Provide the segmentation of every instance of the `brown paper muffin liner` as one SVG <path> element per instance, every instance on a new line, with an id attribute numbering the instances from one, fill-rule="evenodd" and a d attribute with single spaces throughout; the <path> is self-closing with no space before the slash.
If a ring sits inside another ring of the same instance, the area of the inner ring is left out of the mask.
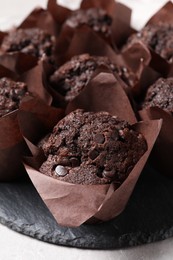
<path id="1" fill-rule="evenodd" d="M 36 66 L 38 62 L 38 58 L 28 54 L 23 53 L 19 51 L 13 52 L 4 53 L 0 47 L 0 64 L 19 75 Z M 49 11 L 41 8 L 35 8 L 22 22 L 17 28 L 18 29 L 34 28 L 35 27 L 39 28 L 47 32 L 52 35 L 57 36 L 58 32 L 58 27 L 51 14 Z M 3 39 L 8 33 L 8 31 L 4 32 L 0 32 L 0 44 L 2 43 Z"/>
<path id="2" fill-rule="evenodd" d="M 18 27 L 19 28 L 24 29 L 28 28 L 32 28 L 37 27 L 49 33 L 49 34 L 56 35 L 58 29 L 56 24 L 53 18 L 51 12 L 50 14 L 49 10 L 48 10 L 38 7 L 39 8 L 35 8 L 22 22 Z"/>
<path id="3" fill-rule="evenodd" d="M 173 138 L 172 134 L 173 126 L 173 119 L 171 114 L 158 107 L 152 107 L 139 111 L 140 118 L 143 120 L 151 120 L 163 118 L 163 122 L 162 127 L 157 140 L 155 144 L 150 157 L 150 161 L 155 168 L 161 173 L 170 177 L 173 177 L 172 168 L 173 164 L 172 160 L 173 146 Z M 163 77 L 167 78 L 173 76 L 173 64 L 169 63 L 152 50 L 150 50 L 145 46 L 150 52 L 151 58 L 148 67 L 150 69 L 150 73 L 148 70 L 144 71 L 142 77 L 141 75 L 140 83 L 137 87 L 137 92 L 140 93 L 142 100 L 144 96 L 148 87 L 154 83 L 158 78 Z M 167 2 L 159 11 L 155 13 L 147 23 L 147 24 L 156 24 L 160 22 L 165 22 L 172 23 L 173 21 L 172 11 L 173 11 L 173 2 Z"/>
<path id="4" fill-rule="evenodd" d="M 23 134 L 27 139 L 25 139 L 32 154 L 32 157 L 25 158 L 26 163 L 25 167 L 31 180 L 36 188 L 41 197 L 59 224 L 66 226 L 71 226 L 75 227 L 89 221 L 90 222 L 106 221 L 115 217 L 123 210 L 131 194 L 139 176 L 146 162 L 160 130 L 162 120 L 150 121 L 135 124 L 133 127 L 143 134 L 146 139 L 148 146 L 147 152 L 142 156 L 129 175 L 129 176 L 119 188 L 115 187 L 115 184 L 101 185 L 78 185 L 63 182 L 47 176 L 39 172 L 39 168 L 45 159 L 42 150 L 36 147 L 39 140 L 47 133 L 49 133 L 48 128 L 53 127 L 53 120 L 44 115 L 44 110 L 42 107 L 41 120 L 40 115 L 31 113 L 30 108 L 26 108 L 26 103 L 24 103 L 19 112 L 21 130 Z M 69 112 L 77 108 L 81 107 L 86 110 L 99 111 L 105 110 L 113 115 L 116 115 L 130 122 L 132 124 L 137 122 L 125 92 L 121 86 L 116 80 L 112 74 L 102 72 L 92 79 L 90 83 L 83 92 L 82 97 L 78 96 L 78 100 L 73 102 L 75 103 L 69 107 Z M 90 102 L 91 107 L 88 106 Z M 59 115 L 58 121 L 61 117 Z"/>
<path id="5" fill-rule="evenodd" d="M 173 162 L 172 164 L 173 142 L 172 132 L 173 128 L 173 119 L 171 114 L 157 107 L 152 107 L 139 111 L 140 117 L 143 120 L 163 119 L 162 127 L 159 135 L 150 157 L 150 160 L 153 166 L 157 169 L 163 174 L 169 176 L 173 176 L 172 170 Z M 173 64 L 169 63 L 161 57 L 156 53 L 145 46 L 142 47 L 145 48 L 150 52 L 150 61 L 147 68 L 146 67 L 141 75 L 140 84 L 136 86 L 136 91 L 142 100 L 149 86 L 153 84 L 158 78 L 163 77 L 167 78 L 173 76 Z M 172 13 L 173 9 L 173 2 L 167 2 L 159 11 L 155 13 L 147 23 L 147 24 L 156 24 L 160 22 L 165 22 L 172 23 L 173 19 Z"/>
<path id="6" fill-rule="evenodd" d="M 141 44 L 141 53 L 147 50 L 150 55 L 149 54 L 150 57 L 147 68 L 146 68 L 148 73 L 148 67 L 152 75 L 157 75 L 154 79 L 159 77 L 168 77 L 173 75 L 173 64 L 168 62 L 168 61 L 163 58 L 158 54 L 154 51 L 149 48 L 140 41 L 136 41 Z M 173 19 L 172 13 L 173 9 L 173 3 L 169 1 L 157 12 L 154 14 L 146 24 L 147 25 L 152 24 L 156 24 L 160 22 L 168 23 L 172 23 Z M 129 48 L 133 48 L 133 45 L 137 43 L 132 43 L 127 47 L 123 47 L 122 51 L 124 51 L 124 50 L 128 52 Z M 155 82 L 151 81 L 153 80 L 150 80 L 150 84 L 148 86 Z M 142 86 L 144 87 L 139 89 L 146 89 L 146 86 Z M 145 76 L 146 74 L 145 69 L 143 72 Z M 150 79 L 150 74 L 146 76 Z M 142 79 L 145 77 L 143 75 Z M 142 85 L 144 81 L 142 80 Z M 139 91 L 138 87 L 137 90 Z M 143 58 L 143 56 L 140 57 Z"/>
<path id="7" fill-rule="evenodd" d="M 24 168 L 22 162 L 22 156 L 29 154 L 29 150 L 23 137 L 21 133 L 21 130 L 19 126 L 18 115 L 18 109 L 9 113 L 8 113 L 0 118 L 0 177 L 0 181 L 11 181 L 17 178 L 21 178 L 25 176 L 27 176 Z M 49 105 L 52 99 L 50 95 L 46 91 L 41 84 L 38 83 L 39 78 L 38 77 L 39 75 L 31 73 L 30 71 L 20 76 L 7 68 L 1 65 L 0 66 L 0 78 L 6 77 L 15 81 L 22 81 L 27 84 L 27 88 L 30 94 L 22 99 L 21 107 L 24 103 L 26 107 L 28 103 L 28 109 L 32 110 L 37 111 L 38 107 L 38 104 L 43 103 Z M 30 83 L 30 78 L 34 79 L 32 83 Z M 18 54 L 18 56 L 22 57 L 22 54 Z M 47 114 L 44 112 L 45 116 Z M 7 61 L 10 62 L 10 60 Z"/>
<path id="8" fill-rule="evenodd" d="M 106 11 L 112 18 L 111 32 L 111 36 L 107 38 L 104 38 L 109 44 L 116 48 L 123 44 L 132 31 L 131 26 L 130 28 L 131 11 L 129 8 L 122 4 L 118 3 L 113 0 L 107 1 L 102 0 L 98 1 L 94 0 L 89 1 L 83 0 L 80 5 L 79 9 L 87 9 L 97 7 L 95 8 L 100 8 Z M 60 26 L 61 34 L 60 33 L 61 42 L 67 43 L 63 46 L 63 53 L 65 51 L 70 42 L 70 40 L 72 36 L 75 32 L 75 28 L 72 28 L 65 24 L 64 23 L 66 20 L 73 12 L 72 10 L 65 8 L 57 4 L 55 0 L 49 0 L 48 3 L 48 9 L 51 13 L 55 20 Z M 58 52 L 61 53 L 62 49 Z M 57 49 L 59 49 L 59 43 Z"/>
<path id="9" fill-rule="evenodd" d="M 59 63 L 59 66 L 68 61 L 76 55 L 87 53 L 94 56 L 104 56 L 109 57 L 110 61 L 122 67 L 126 67 L 130 72 L 134 74 L 135 81 L 133 86 L 128 86 L 126 83 L 122 82 L 122 85 L 126 91 L 131 101 L 132 99 L 132 94 L 139 92 L 139 85 L 141 78 L 146 78 L 148 82 L 152 80 L 151 74 L 154 74 L 153 70 L 149 71 L 149 69 L 147 70 L 151 57 L 149 51 L 145 48 L 141 47 L 142 44 L 138 43 L 134 45 L 127 51 L 125 51 L 121 54 L 116 54 L 112 48 L 101 38 L 96 35 L 91 29 L 85 26 L 81 26 L 81 27 L 77 29 L 72 39 L 68 50 L 64 53 L 59 54 L 56 59 L 57 63 Z M 40 82 L 53 97 L 53 105 L 60 107 L 66 107 L 67 103 L 62 95 L 60 94 L 51 87 L 49 80 L 50 75 L 54 72 L 55 68 L 51 67 L 45 61 L 41 61 L 33 70 L 35 74 L 40 74 L 42 69 L 42 75 L 46 75 L 45 76 L 44 84 Z M 145 77 L 146 73 L 150 73 L 150 77 Z M 34 82 L 34 78 L 30 80 Z M 92 44 L 89 43 L 92 42 Z"/>
<path id="10" fill-rule="evenodd" d="M 10 78 L 14 80 L 18 78 L 19 77 L 15 74 L 17 73 L 15 73 L 2 65 L 0 65 L 0 78 L 5 77 L 6 77 Z"/>
<path id="11" fill-rule="evenodd" d="M 106 11 L 106 12 L 112 19 L 111 30 L 111 34 L 109 38 L 108 39 L 104 38 L 112 47 L 116 49 L 121 47 L 121 46 L 126 40 L 132 31 L 132 28 L 130 27 L 131 13 L 131 9 L 130 9 L 126 6 L 113 0 L 108 1 L 100 0 L 101 1 L 93 0 L 83 0 L 80 5 L 80 9 L 87 9 L 95 7 L 96 8 L 100 8 Z"/>
<path id="12" fill-rule="evenodd" d="M 147 152 L 140 159 L 121 186 L 117 190 L 116 184 L 98 185 L 85 185 L 73 184 L 57 180 L 40 173 L 38 169 L 41 164 L 45 160 L 42 153 L 39 153 L 39 150 L 28 142 L 28 145 L 33 154 L 33 158 L 27 158 L 27 163 L 31 166 L 25 165 L 25 168 L 33 184 L 44 202 L 54 217 L 58 224 L 65 226 L 76 227 L 84 223 L 89 221 L 90 223 L 103 221 L 107 221 L 115 217 L 121 213 L 125 207 L 133 190 L 135 185 L 151 151 L 161 127 L 161 120 L 149 121 L 138 123 L 133 127 L 141 132 L 144 136 L 147 142 L 148 148 Z"/>
<path id="13" fill-rule="evenodd" d="M 159 11 L 155 13 L 147 23 L 148 24 L 157 24 L 158 22 L 169 23 L 171 24 L 173 22 L 173 18 L 172 14 L 173 10 L 173 3 L 170 1 L 168 1 Z M 173 63 L 168 63 L 166 60 L 165 62 L 167 63 L 163 64 L 160 64 L 160 70 L 159 70 L 161 73 L 163 69 L 164 73 L 163 76 L 168 77 L 169 77 L 173 76 Z"/>
<path id="14" fill-rule="evenodd" d="M 22 164 L 22 156 L 27 155 L 29 152 L 28 148 L 24 140 L 19 128 L 17 116 L 17 111 L 10 113 L 5 116 L 0 118 L 0 181 L 11 181 L 17 178 L 22 177 L 26 174 L 26 173 Z"/>
<path id="15" fill-rule="evenodd" d="M 29 87 L 31 92 L 32 92 L 39 96 L 46 104 L 53 105 L 56 107 L 65 108 L 67 104 L 67 102 L 65 101 L 63 96 L 61 95 L 50 86 L 49 79 L 50 75 L 54 72 L 54 67 L 44 60 L 40 60 L 36 66 L 30 70 L 20 76 L 20 79 L 26 83 Z"/>
<path id="16" fill-rule="evenodd" d="M 39 130 L 39 134 L 41 133 L 41 129 L 43 128 L 42 135 L 45 135 L 45 130 L 50 130 L 50 127 L 56 123 L 64 114 L 63 110 L 52 108 L 39 99 L 28 96 L 22 100 L 22 102 L 19 109 L 7 114 L 0 118 L 0 181 L 12 181 L 20 178 L 25 178 L 27 175 L 22 163 L 22 157 L 30 155 L 30 151 L 22 134 L 22 131 L 29 138 L 37 135 L 38 128 Z M 30 121 L 28 121 L 28 110 L 30 115 Z M 45 126 L 46 121 L 50 123 Z M 22 109 L 22 113 L 19 113 L 20 109 Z M 35 113 L 37 116 L 35 120 Z M 23 123 L 20 125 L 21 120 Z M 25 109 L 22 108 L 25 107 Z"/>
<path id="17" fill-rule="evenodd" d="M 111 72 L 105 67 L 101 67 L 96 70 L 88 84 L 86 85 L 76 98 L 67 104 L 66 103 L 65 115 L 78 108 L 83 109 L 87 111 L 93 111 L 95 112 L 103 110 L 108 112 L 114 115 L 116 110 L 116 115 L 125 120 L 126 120 L 132 124 L 137 122 L 136 116 L 129 99 L 127 95 L 126 87 L 124 82 L 116 75 Z M 42 91 L 42 88 L 46 88 L 49 92 L 49 86 L 46 81 L 46 74 L 50 74 L 49 69 L 51 70 L 51 68 L 48 64 L 43 62 L 27 73 L 25 81 L 32 90 L 32 86 L 34 86 Z M 60 104 L 62 97 L 59 98 L 54 96 L 52 91 L 51 93 L 56 100 L 56 104 L 62 111 Z M 47 100 L 47 104 L 50 105 L 52 101 L 51 96 L 49 101 L 45 95 L 44 104 Z M 51 109 L 57 109 L 53 105 Z M 121 102 L 118 101 L 121 100 Z"/>
<path id="18" fill-rule="evenodd" d="M 93 0 L 83 0 L 80 5 L 80 9 L 87 9 L 95 7 L 96 8 L 100 8 L 106 11 L 112 18 L 111 32 L 111 36 L 109 40 L 107 41 L 115 48 L 120 48 L 127 38 L 131 33 L 133 31 L 131 27 L 130 28 L 131 14 L 131 9 L 130 9 L 126 6 L 113 0 L 108 1 L 100 0 L 101 1 Z"/>
<path id="19" fill-rule="evenodd" d="M 48 92 L 44 86 L 44 81 L 46 81 L 45 76 L 42 71 L 44 71 L 42 68 L 45 64 L 46 69 L 45 70 L 48 71 L 51 69 L 51 65 L 50 65 L 46 62 L 42 61 L 42 60 L 37 63 L 35 63 L 35 67 L 30 69 L 31 66 L 32 68 L 33 62 L 32 56 L 26 55 L 22 53 L 18 53 L 11 55 L 12 54 L 1 56 L 0 57 L 0 62 L 3 58 L 4 59 L 3 63 L 7 66 L 4 66 L 0 64 L 0 78 L 5 77 L 9 78 L 15 81 L 20 81 L 26 83 L 28 91 L 30 94 L 43 100 L 46 104 L 50 105 L 52 101 L 52 97 L 50 93 L 48 93 Z M 23 66 L 23 58 L 25 61 L 25 66 Z M 37 67 L 41 68 L 40 69 L 41 70 L 37 70 Z"/>
<path id="20" fill-rule="evenodd" d="M 121 95 L 126 101 L 122 104 L 128 104 L 130 113 L 131 113 L 133 118 L 135 117 L 133 111 L 129 105 L 131 103 L 132 107 L 134 102 L 132 97 L 130 88 L 124 83 L 116 73 L 113 74 L 106 66 L 101 66 L 96 69 L 88 83 L 81 91 L 75 99 L 70 102 L 65 101 L 64 97 L 52 88 L 49 81 L 49 76 L 53 73 L 54 69 L 51 65 L 44 61 L 40 61 L 38 65 L 31 70 L 27 72 L 25 77 L 23 77 L 24 82 L 26 82 L 28 86 L 32 89 L 33 85 L 33 91 L 42 90 L 38 92 L 39 96 L 44 100 L 45 97 L 48 105 L 50 104 L 56 107 L 63 108 L 67 109 L 66 113 L 69 113 L 73 107 L 78 108 L 82 105 L 82 109 L 85 103 L 86 109 L 93 109 L 94 107 L 98 109 L 101 107 L 112 111 L 112 108 L 108 109 L 108 105 L 111 104 L 113 108 L 118 105 L 117 102 L 113 102 L 117 95 L 116 89 L 113 86 L 119 85 L 119 89 L 123 89 Z M 99 77 L 94 84 L 92 82 L 96 76 L 102 72 L 104 73 L 104 79 Z M 107 97 L 112 101 L 109 103 L 103 100 Z M 88 96 L 91 98 L 88 101 Z M 90 94 L 87 93 L 89 89 Z M 100 88 L 104 85 L 104 88 Z M 113 94 L 110 93 L 111 90 Z M 91 92 L 95 91 L 95 93 Z"/>
<path id="21" fill-rule="evenodd" d="M 26 97 L 24 102 L 21 103 L 19 109 L 18 114 L 18 118 L 20 129 L 20 130 L 25 137 L 29 140 L 33 142 L 34 144 L 38 142 L 40 138 L 46 134 L 46 133 L 51 131 L 54 125 L 61 119 L 62 119 L 65 114 L 64 110 L 59 108 L 52 107 L 46 104 L 41 100 L 37 98 L 30 97 Z"/>
<path id="22" fill-rule="evenodd" d="M 158 74 L 156 71 L 149 66 L 151 60 L 151 56 L 150 52 L 143 44 L 139 42 L 130 47 L 126 50 L 122 51 L 121 53 L 117 53 L 100 37 L 95 33 L 87 26 L 84 25 L 78 28 L 77 28 L 74 34 L 71 39 L 67 50 L 64 52 L 64 38 L 59 37 L 59 43 L 61 43 L 58 54 L 56 52 L 56 62 L 58 66 L 60 66 L 69 60 L 76 55 L 80 55 L 86 53 L 95 56 L 106 56 L 114 63 L 120 66 L 125 67 L 134 74 L 135 80 L 134 85 L 130 87 L 126 85 L 126 89 L 128 89 L 130 93 L 136 96 L 140 94 L 139 87 L 141 85 L 141 81 L 143 83 L 142 88 L 146 88 L 146 78 L 148 83 L 152 83 L 153 78 L 154 77 L 150 75 L 155 75 L 154 80 Z M 146 73 L 149 74 L 149 77 L 146 77 Z M 156 64 L 158 63 L 158 59 L 156 59 Z"/>
<path id="23" fill-rule="evenodd" d="M 130 51 L 125 51 L 121 53 L 117 53 L 100 37 L 90 28 L 85 25 L 83 25 L 76 29 L 74 33 L 70 39 L 70 43 L 66 47 L 65 37 L 69 38 L 65 35 L 64 36 L 60 35 L 59 40 L 59 47 L 57 57 L 57 64 L 60 65 L 67 61 L 75 55 L 79 55 L 85 53 L 89 53 L 90 55 L 101 56 L 107 56 L 111 60 L 116 62 L 121 65 L 125 65 L 130 68 L 135 72 L 139 70 L 139 65 L 148 64 L 150 58 L 149 51 L 145 48 L 140 48 L 135 45 L 128 50 Z M 65 52 L 63 48 L 67 48 Z M 140 60 L 141 56 L 143 59 L 142 61 Z M 133 52 L 133 57 L 132 55 Z"/>
<path id="24" fill-rule="evenodd" d="M 165 78 L 170 76 L 173 75 L 173 69 L 172 64 L 170 64 L 160 56 L 156 53 L 145 46 L 141 41 L 138 41 L 129 46 L 129 47 L 122 50 L 122 54 L 127 64 L 129 63 L 129 67 L 130 65 L 133 71 L 137 66 L 138 83 L 132 88 L 132 93 L 134 97 L 138 99 L 139 98 L 143 95 L 144 95 L 148 87 L 154 83 L 157 79 L 161 77 L 165 77 Z M 125 56 L 127 52 L 128 56 Z M 133 59 L 134 57 L 134 61 L 133 63 Z"/>
<path id="25" fill-rule="evenodd" d="M 140 111 L 139 112 L 140 116 L 142 120 L 149 120 L 160 119 L 160 117 L 163 121 L 162 127 L 151 154 L 151 162 L 156 169 L 161 173 L 170 177 L 173 177 L 173 161 L 172 157 L 173 153 L 173 118 L 171 114 L 158 107 L 149 107 L 151 108 L 144 109 Z"/>
<path id="26" fill-rule="evenodd" d="M 57 65 L 61 65 L 67 61 L 71 58 L 76 55 L 79 55 L 85 53 L 89 53 L 90 55 L 101 56 L 105 56 L 112 57 L 113 55 L 113 58 L 117 56 L 113 49 L 100 37 L 95 33 L 94 33 L 92 29 L 85 25 L 81 25 L 81 26 L 77 28 L 73 32 L 71 28 L 67 28 L 67 30 L 62 32 L 58 39 L 57 45 L 56 47 L 55 54 L 57 58 Z"/>
<path id="27" fill-rule="evenodd" d="M 172 14 L 173 10 L 173 3 L 170 1 L 168 1 L 165 5 L 152 16 L 147 23 L 148 24 L 157 24 L 159 22 L 168 22 L 172 23 L 173 22 L 173 18 Z"/>
<path id="28" fill-rule="evenodd" d="M 48 0 L 47 5 L 47 10 L 49 11 L 53 18 L 56 23 L 57 29 L 58 27 L 58 32 L 60 32 L 62 25 L 65 21 L 70 15 L 72 12 L 73 11 L 69 9 L 62 6 L 58 4 L 56 0 Z"/>
<path id="29" fill-rule="evenodd" d="M 43 100 L 46 104 L 51 105 L 52 101 L 53 97 L 52 99 L 51 91 L 48 91 L 47 82 L 48 82 L 47 77 L 52 71 L 52 67 L 50 64 L 43 60 L 40 60 L 37 65 L 26 72 L 19 76 L 19 80 L 20 80 L 26 83 L 30 92 L 35 96 L 36 96 Z"/>
<path id="30" fill-rule="evenodd" d="M 136 120 L 135 114 L 132 108 L 128 97 L 122 85 L 123 83 L 118 77 L 116 78 L 112 73 L 104 72 L 98 72 L 84 88 L 80 94 L 72 101 L 68 105 L 66 109 L 66 114 L 67 114 L 78 108 L 84 109 L 86 111 L 91 111 L 95 112 L 102 111 L 106 111 L 113 115 L 117 114 L 116 115 L 132 124 L 137 122 L 137 118 Z"/>
<path id="31" fill-rule="evenodd" d="M 19 76 L 23 74 L 24 73 L 37 65 L 38 60 L 36 57 L 26 54 L 19 52 L 15 52 L 13 53 L 9 53 L 1 54 L 0 57 L 0 65 L 1 65 L 7 68 Z"/>

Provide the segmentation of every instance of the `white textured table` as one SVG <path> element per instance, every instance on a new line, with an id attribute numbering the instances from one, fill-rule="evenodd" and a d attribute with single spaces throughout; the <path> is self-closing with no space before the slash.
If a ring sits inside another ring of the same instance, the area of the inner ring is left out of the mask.
<path id="1" fill-rule="evenodd" d="M 91 260 L 99 259 L 102 260 L 153 260 L 155 259 L 160 260 L 169 260 L 173 259 L 173 238 L 163 241 L 138 247 L 121 250 L 85 250 L 52 245 L 42 242 L 14 232 L 0 224 L 0 260 L 52 260 L 56 259 L 61 260 Z M 32 0 L 28 1 L 18 0 L 0 0 L 0 30 L 9 28 L 10 26 L 19 24 L 23 19 L 34 7 L 39 5 L 45 7 L 47 0 Z M 146 20 L 166 2 L 165 0 L 119 0 L 129 6 L 133 9 L 132 24 L 135 28 L 139 29 L 142 27 Z M 65 0 L 58 1 L 64 3 L 68 6 L 72 7 L 76 7 L 79 1 Z"/>
<path id="2" fill-rule="evenodd" d="M 5 227 L 0 224 L 0 260 L 99 260 L 161 260 L 171 260 L 173 256 L 173 249 L 172 247 L 173 243 L 173 239 L 168 239 L 164 241 L 159 242 L 138 247 L 120 250 L 91 250 L 71 248 L 53 245 L 42 242 L 25 236 L 12 231 Z"/>

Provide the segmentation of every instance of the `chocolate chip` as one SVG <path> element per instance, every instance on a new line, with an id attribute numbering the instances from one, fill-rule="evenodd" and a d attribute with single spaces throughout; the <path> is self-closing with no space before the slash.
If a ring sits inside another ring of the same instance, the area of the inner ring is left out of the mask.
<path id="1" fill-rule="evenodd" d="M 111 171 L 104 170 L 102 174 L 103 176 L 104 177 L 112 179 L 115 177 L 115 171 L 113 170 L 109 170 Z"/>
<path id="2" fill-rule="evenodd" d="M 111 139 L 116 140 L 118 140 L 119 136 L 119 134 L 117 130 L 114 130 L 111 134 Z"/>
<path id="3" fill-rule="evenodd" d="M 68 170 L 63 166 L 61 165 L 57 165 L 55 169 L 55 173 L 58 177 L 59 176 L 63 177 L 68 174 Z"/>
<path id="4" fill-rule="evenodd" d="M 99 153 L 98 151 L 94 149 L 94 150 L 89 151 L 89 157 L 92 161 L 93 160 L 98 157 Z"/>
<path id="5" fill-rule="evenodd" d="M 96 134 L 94 138 L 94 141 L 100 144 L 103 144 L 105 142 L 105 138 L 103 134 Z"/>
<path id="6" fill-rule="evenodd" d="M 70 160 L 71 165 L 72 167 L 76 167 L 80 165 L 79 159 L 75 157 L 71 157 Z"/>
<path id="7" fill-rule="evenodd" d="M 70 162 L 68 158 L 66 157 L 61 157 L 59 161 L 57 162 L 61 165 L 64 166 L 70 166 Z"/>
<path id="8" fill-rule="evenodd" d="M 101 167 L 99 168 L 98 169 L 97 175 L 99 178 L 103 178 L 102 171 L 103 173 L 104 167 Z"/>

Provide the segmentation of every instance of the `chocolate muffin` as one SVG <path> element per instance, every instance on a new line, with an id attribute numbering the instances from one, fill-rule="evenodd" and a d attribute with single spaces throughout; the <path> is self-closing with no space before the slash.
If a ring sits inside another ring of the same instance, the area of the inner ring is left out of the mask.
<path id="1" fill-rule="evenodd" d="M 130 86 L 134 86 L 137 79 L 136 77 L 130 70 L 123 66 L 121 66 L 111 62 L 107 57 L 91 56 L 88 54 L 84 54 L 82 55 L 76 56 L 57 69 L 50 77 L 50 83 L 53 88 L 59 93 L 64 96 L 66 101 L 70 101 L 74 99 L 80 92 L 89 81 L 92 77 L 93 73 L 99 66 L 104 65 L 106 66 L 114 72 L 118 73 L 118 74 L 124 82 Z"/>
<path id="2" fill-rule="evenodd" d="M 152 85 L 148 88 L 146 96 L 142 106 L 143 108 L 154 107 L 156 106 L 165 110 L 168 112 L 173 113 L 173 78 L 169 78 L 165 79 L 164 78 L 160 78 Z"/>
<path id="3" fill-rule="evenodd" d="M 96 32 L 101 34 L 105 37 L 106 37 L 110 36 L 111 32 L 111 29 L 112 19 L 103 9 L 95 8 L 91 8 L 89 9 L 83 10 L 81 9 L 73 12 L 71 16 L 67 19 L 65 24 L 73 28 L 76 28 L 80 26 L 81 25 L 87 25 L 91 28 Z"/>
<path id="4" fill-rule="evenodd" d="M 68 115 L 55 126 L 52 133 L 40 142 L 39 146 L 43 149 L 46 159 L 41 166 L 40 170 L 42 173 L 62 181 L 78 184 L 107 184 L 113 182 L 119 185 L 125 180 L 137 162 L 145 152 L 147 149 L 147 145 L 143 136 L 138 132 L 134 131 L 132 127 L 126 122 L 115 117 L 106 112 L 85 112 L 82 110 L 76 110 Z"/>
<path id="5" fill-rule="evenodd" d="M 29 94 L 27 90 L 27 87 L 25 83 L 21 82 L 16 82 L 4 77 L 0 79 L 0 117 L 1 117 L 14 110 L 18 109 L 20 102 L 24 96 Z"/>
<path id="6" fill-rule="evenodd" d="M 49 34 L 46 32 L 38 28 L 30 28 L 26 29 L 18 29 L 10 31 L 9 33 L 4 39 L 1 46 L 1 50 L 6 53 L 7 52 L 14 52 L 18 51 L 24 53 L 40 58 L 41 57 L 45 54 L 49 57 L 51 55 L 54 47 L 54 43 L 55 41 L 54 37 Z"/>
<path id="7" fill-rule="evenodd" d="M 137 34 L 133 34 L 129 39 L 125 48 L 127 47 L 136 41 L 140 40 L 141 41 L 157 53 L 162 57 L 168 61 L 171 62 L 173 61 L 173 26 L 172 24 L 164 23 L 159 23 L 161 24 L 152 25 L 148 25 L 145 27 L 139 32 Z"/>

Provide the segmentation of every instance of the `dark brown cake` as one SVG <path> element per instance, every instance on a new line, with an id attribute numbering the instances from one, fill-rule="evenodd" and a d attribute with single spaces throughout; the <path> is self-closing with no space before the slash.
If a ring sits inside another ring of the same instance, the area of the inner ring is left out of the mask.
<path id="1" fill-rule="evenodd" d="M 83 110 L 76 110 L 68 115 L 55 126 L 52 134 L 44 140 L 42 140 L 39 146 L 41 146 L 47 159 L 40 167 L 40 171 L 45 174 L 66 182 L 81 184 L 106 184 L 114 181 L 118 185 L 122 183 L 128 175 L 137 162 L 145 152 L 147 148 L 146 142 L 143 136 L 139 133 L 133 130 L 131 126 L 126 122 L 117 118 L 116 116 L 112 116 L 106 112 L 100 112 L 96 113 L 90 112 L 83 112 Z"/>
<path id="2" fill-rule="evenodd" d="M 173 111 L 173 78 L 169 78 L 165 79 L 163 78 L 159 78 L 154 84 L 150 86 L 147 92 L 145 99 L 143 103 L 143 108 L 151 107 L 155 107 L 156 106 L 165 110 L 172 113 Z"/>
<path id="3" fill-rule="evenodd" d="M 148 25 L 141 30 L 141 31 L 136 34 L 132 35 L 129 39 L 127 43 L 127 47 L 128 46 L 134 42 L 139 40 L 141 41 L 145 44 L 152 49 L 162 57 L 166 59 L 167 61 L 172 62 L 173 56 L 173 25 L 166 23 L 159 23 L 161 24 L 153 25 Z"/>
<path id="4" fill-rule="evenodd" d="M 94 71 L 101 65 L 105 65 L 114 72 L 118 73 L 122 80 L 123 80 L 130 86 L 134 86 L 136 81 L 136 76 L 125 67 L 124 66 L 120 66 L 116 64 L 111 62 L 107 57 L 101 57 L 91 56 L 88 54 L 84 54 L 82 55 L 76 56 L 56 70 L 50 78 L 50 82 L 53 88 L 59 93 L 64 96 L 66 101 L 70 101 L 74 99 L 80 92 L 83 88 L 90 80 Z"/>
<path id="5" fill-rule="evenodd" d="M 104 10 L 96 8 L 91 8 L 89 9 L 83 10 L 81 9 L 73 12 L 73 14 L 66 20 L 66 24 L 71 27 L 74 28 L 76 28 L 80 26 L 81 25 L 87 25 L 92 28 L 95 32 L 100 33 L 106 37 L 108 37 L 111 33 L 111 28 L 112 19 Z"/>
<path id="6" fill-rule="evenodd" d="M 1 78 L 0 81 L 0 117 L 14 110 L 18 109 L 19 104 L 21 100 L 24 96 L 28 94 L 26 84 L 22 82 L 17 82 L 10 80 L 12 79 L 5 78 Z"/>
<path id="7" fill-rule="evenodd" d="M 30 28 L 28 29 L 19 29 L 10 31 L 9 33 L 4 39 L 2 43 L 1 48 L 3 52 L 14 52 L 18 51 L 38 57 L 38 58 L 43 56 L 43 54 L 45 54 L 49 57 L 52 53 L 54 44 L 54 37 L 42 30 L 38 28 Z"/>

